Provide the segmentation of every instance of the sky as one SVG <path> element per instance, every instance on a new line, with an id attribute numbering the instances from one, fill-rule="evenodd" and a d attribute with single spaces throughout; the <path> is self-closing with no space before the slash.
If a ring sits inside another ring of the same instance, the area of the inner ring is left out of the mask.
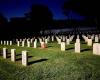
<path id="1" fill-rule="evenodd" d="M 83 19 L 83 17 L 74 12 L 73 11 L 69 12 L 68 16 L 65 16 L 63 13 L 63 12 L 62 8 L 65 1 L 66 0 L 0 0 L 0 11 L 3 15 L 4 13 L 4 16 L 8 19 L 10 19 L 12 17 L 23 17 L 24 15 L 24 13 L 26 13 L 30 11 L 30 8 L 32 4 L 42 4 L 48 6 L 48 7 L 51 11 L 53 15 L 53 19 L 60 20 L 69 19 L 67 18 L 79 19 Z"/>

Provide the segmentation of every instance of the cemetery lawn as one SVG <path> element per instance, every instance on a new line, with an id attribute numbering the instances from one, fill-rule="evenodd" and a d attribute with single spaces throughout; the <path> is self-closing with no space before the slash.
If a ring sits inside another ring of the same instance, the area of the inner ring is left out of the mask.
<path id="1" fill-rule="evenodd" d="M 9 52 L 8 57 L 7 59 L 3 59 L 1 54 L 0 57 L 0 80 L 100 80 L 100 56 L 94 55 L 92 53 L 92 47 L 89 47 L 85 44 L 81 44 L 81 53 L 74 53 L 74 44 L 69 44 L 71 45 L 66 46 L 66 51 L 62 52 L 60 49 L 60 45 L 54 42 L 55 43 L 50 43 L 48 44 L 48 48 L 44 49 L 39 48 L 39 47 L 35 49 L 31 47 L 32 48 L 22 47 L 17 47 L 16 45 L 8 46 L 0 46 L 0 49 L 4 48 L 2 47 L 7 47 Z M 26 67 L 22 66 L 21 63 L 21 52 L 22 50 L 26 50 L 29 51 L 28 62 L 28 66 Z M 15 48 L 16 50 L 16 62 L 11 62 L 10 57 L 10 50 L 11 48 Z M 2 51 L 1 52 L 2 54 Z"/>

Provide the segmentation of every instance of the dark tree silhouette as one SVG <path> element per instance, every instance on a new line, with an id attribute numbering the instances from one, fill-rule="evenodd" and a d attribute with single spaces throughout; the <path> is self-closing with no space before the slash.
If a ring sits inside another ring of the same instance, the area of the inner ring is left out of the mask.
<path id="1" fill-rule="evenodd" d="M 84 0 L 69 0 L 69 2 L 65 2 L 64 5 L 64 9 L 71 9 L 75 11 L 76 12 L 80 13 L 81 15 L 94 16 L 99 13 L 96 12 L 99 12 L 98 7 L 99 7 L 97 3 L 100 2 L 97 0 L 93 1 L 95 0 L 90 1 Z M 90 13 L 91 13 L 91 14 L 90 15 Z"/>
<path id="2" fill-rule="evenodd" d="M 13 39 L 14 37 L 19 38 L 21 37 L 22 38 L 29 36 L 29 35 L 26 33 L 30 30 L 27 29 L 29 28 L 28 23 L 25 18 L 26 17 L 14 17 L 10 19 L 9 26 L 10 34 L 12 35 Z M 26 34 L 28 35 L 26 36 L 25 37 Z"/>
<path id="3" fill-rule="evenodd" d="M 30 12 L 25 14 L 28 21 L 29 19 L 30 23 L 33 27 L 35 32 L 37 33 L 41 30 L 44 30 L 49 28 L 49 26 L 51 26 L 53 16 L 52 13 L 47 6 L 41 5 L 32 5 L 31 10 Z"/>
<path id="4" fill-rule="evenodd" d="M 7 24 L 8 21 L 7 20 L 4 16 L 4 15 L 0 13 L 0 26 L 2 26 L 6 24 Z"/>
<path id="5" fill-rule="evenodd" d="M 52 21 L 52 17 L 53 17 L 51 12 L 47 6 L 41 5 L 33 5 L 32 4 L 31 9 L 29 12 L 25 13 L 25 16 L 23 17 L 14 17 L 10 19 L 9 26 L 9 31 L 10 29 L 9 34 L 11 34 L 12 38 L 22 38 L 29 37 L 38 36 L 40 31 L 40 30 L 44 30 L 50 28 L 49 26 L 51 26 Z"/>
<path id="6" fill-rule="evenodd" d="M 7 20 L 1 12 L 0 15 L 0 39 L 3 39 L 7 36 L 5 36 L 7 32 L 6 25 L 7 27 L 8 21 Z"/>
<path id="7" fill-rule="evenodd" d="M 80 14 L 80 15 L 88 17 L 91 21 L 92 18 L 95 22 L 97 26 L 99 26 L 100 19 L 99 8 L 99 3 L 98 5 L 99 1 L 97 0 L 90 0 L 92 1 L 84 0 L 70 0 L 64 3 L 64 5 L 63 10 L 64 8 L 64 12 L 66 15 L 67 13 L 68 15 L 67 10 L 71 10 L 70 9 Z M 100 27 L 98 27 L 98 28 L 99 28 Z"/>

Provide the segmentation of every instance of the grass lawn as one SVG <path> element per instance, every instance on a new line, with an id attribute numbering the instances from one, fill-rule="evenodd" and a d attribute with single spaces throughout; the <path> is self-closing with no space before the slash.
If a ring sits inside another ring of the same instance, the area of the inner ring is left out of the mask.
<path id="1" fill-rule="evenodd" d="M 94 55 L 92 53 L 92 47 L 89 47 L 85 44 L 81 44 L 81 53 L 74 53 L 74 44 L 69 44 L 71 45 L 66 46 L 66 51 L 62 52 L 60 49 L 60 45 L 54 42 L 55 43 L 50 43 L 48 44 L 48 48 L 44 49 L 39 48 L 39 47 L 35 49 L 31 47 L 32 48 L 22 47 L 17 47 L 16 45 L 8 46 L 3 46 L 5 45 L 0 46 L 1 51 L 3 47 L 7 47 L 8 48 L 8 52 L 10 53 L 10 49 L 13 48 L 17 49 L 16 50 L 16 62 L 11 62 L 10 58 L 10 54 L 8 54 L 8 59 L 3 59 L 1 54 L 0 56 L 0 80 L 100 80 L 100 56 Z M 22 66 L 21 63 L 21 52 L 22 50 L 26 50 L 29 51 L 28 58 L 28 66 L 26 67 Z M 1 52 L 2 54 L 2 51 Z"/>

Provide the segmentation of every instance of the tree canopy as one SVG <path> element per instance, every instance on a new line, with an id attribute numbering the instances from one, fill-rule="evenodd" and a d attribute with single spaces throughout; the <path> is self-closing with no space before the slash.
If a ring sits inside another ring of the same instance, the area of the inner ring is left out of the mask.
<path id="1" fill-rule="evenodd" d="M 4 25 L 7 24 L 7 20 L 4 16 L 4 15 L 0 13 L 0 25 Z"/>
<path id="2" fill-rule="evenodd" d="M 52 19 L 53 19 L 53 15 L 49 8 L 46 6 L 38 4 L 39 5 L 32 5 L 31 8 L 30 12 L 26 14 L 27 18 L 34 24 L 38 25 L 39 26 L 43 26 L 41 27 L 46 26 L 51 23 Z"/>
<path id="3" fill-rule="evenodd" d="M 90 0 L 92 1 L 88 0 L 70 0 L 66 2 L 65 1 L 64 6 L 65 11 L 67 9 L 71 9 L 76 12 L 80 13 L 80 15 L 90 16 L 94 16 L 99 15 L 99 3 L 98 5 L 99 1 L 97 0 Z"/>

